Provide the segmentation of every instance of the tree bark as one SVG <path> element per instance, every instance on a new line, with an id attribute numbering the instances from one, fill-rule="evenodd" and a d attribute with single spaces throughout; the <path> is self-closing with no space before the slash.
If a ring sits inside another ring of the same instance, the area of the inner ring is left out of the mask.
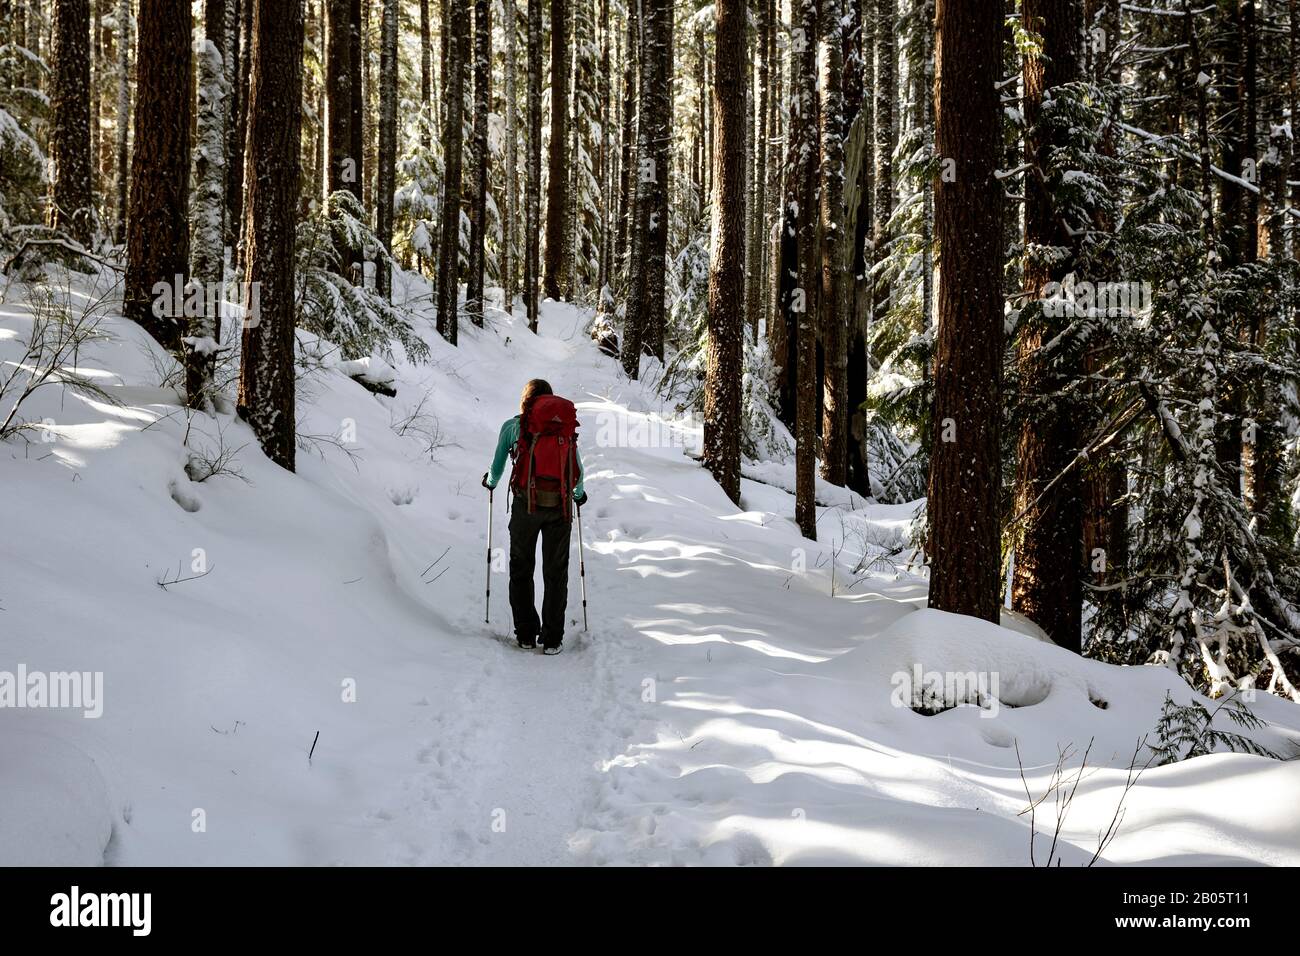
<path id="1" fill-rule="evenodd" d="M 219 287 L 224 278 L 226 187 L 226 107 L 229 100 L 226 78 L 227 34 L 227 0 L 208 0 L 205 4 L 204 44 L 199 53 L 196 146 L 194 153 L 194 198 L 191 275 L 207 289 Z M 185 356 L 187 401 L 192 407 L 200 408 L 209 405 L 216 354 L 213 348 L 220 340 L 220 305 L 205 294 L 202 314 L 190 317 Z"/>
<path id="2" fill-rule="evenodd" d="M 504 65 L 505 135 L 504 157 L 500 280 L 505 311 L 512 314 L 515 286 L 517 215 L 516 206 L 518 194 L 517 182 L 518 172 L 517 140 L 518 132 L 516 78 L 517 72 L 517 24 L 515 0 L 503 0 L 503 31 L 505 35 Z"/>
<path id="3" fill-rule="evenodd" d="M 441 208 L 442 224 L 439 259 L 437 330 L 454 346 L 458 339 L 458 302 L 460 263 L 460 216 L 465 65 L 470 53 L 470 19 L 465 0 L 447 0 L 451 10 L 449 21 L 452 32 L 449 37 L 446 86 L 445 127 L 443 132 L 444 180 Z"/>
<path id="4" fill-rule="evenodd" d="M 718 0 L 715 6 L 715 63 L 713 97 L 716 123 L 714 154 L 717 165 L 713 178 L 710 267 L 708 289 L 708 337 L 704 421 L 704 462 L 728 497 L 738 505 L 740 501 L 740 459 L 742 347 L 744 333 L 745 253 L 745 126 L 748 121 L 746 104 L 746 9 L 744 0 Z"/>
<path id="5" fill-rule="evenodd" d="M 432 144 L 432 130 L 434 121 L 432 115 L 432 68 L 430 10 L 430 0 L 419 0 L 420 48 L 420 100 L 421 106 L 420 135 L 420 145 L 426 151 L 430 151 Z"/>
<path id="6" fill-rule="evenodd" d="M 240 416 L 248 422 L 268 458 L 292 472 L 295 466 L 295 418 L 294 331 L 295 305 L 294 250 L 300 175 L 300 144 L 303 49 L 303 0 L 251 0 L 254 6 L 251 37 L 245 210 L 248 284 L 259 288 L 257 313 L 244 324 L 238 406 Z"/>
<path id="7" fill-rule="evenodd" d="M 350 12 L 353 0 L 327 0 L 327 31 L 325 57 L 325 83 L 327 118 L 327 157 L 326 195 L 345 189 L 360 198 L 361 193 L 359 158 L 353 152 L 352 121 L 352 88 L 356 72 L 351 61 Z M 243 0 L 252 4 L 256 0 Z"/>
<path id="8" fill-rule="evenodd" d="M 1087 471 L 1082 483 L 1084 561 L 1095 585 L 1105 587 L 1122 580 L 1127 573 L 1129 542 L 1128 472 L 1125 462 L 1116 455 Z M 1104 44 L 1092 65 L 1095 77 L 1117 82 L 1122 79 L 1121 60 L 1111 54 L 1119 48 L 1121 24 L 1120 0 L 1096 0 L 1095 28 L 1103 30 Z M 1094 593 L 1092 600 L 1103 614 L 1108 606 L 1122 614 L 1126 600 L 1125 590 L 1113 588 Z M 1091 376 L 1100 373 L 1107 359 L 1103 345 L 1094 345 L 1087 350 L 1084 360 L 1085 373 Z M 1116 152 L 1116 136 L 1112 131 L 1103 139 L 1100 149 L 1105 155 L 1114 156 Z M 1113 228 L 1113 223 L 1103 219 L 1098 223 L 1103 231 Z M 1100 390 L 1100 386 L 1089 385 L 1087 391 L 1090 396 Z M 1096 557 L 1104 558 L 1099 566 Z"/>
<path id="9" fill-rule="evenodd" d="M 551 112 L 543 293 L 546 297 L 557 301 L 563 299 L 567 291 L 563 283 L 566 271 L 564 248 L 566 217 L 569 212 L 567 155 L 569 140 L 569 100 L 568 0 L 551 0 Z"/>
<path id="10" fill-rule="evenodd" d="M 538 327 L 540 264 L 540 197 L 542 136 L 542 0 L 527 0 L 527 116 L 528 124 L 525 186 L 524 285 L 525 309 L 529 329 L 536 334 Z"/>
<path id="11" fill-rule="evenodd" d="M 651 215 L 646 267 L 645 327 L 643 349 L 662 362 L 665 357 L 666 308 L 665 303 L 667 242 L 670 222 L 669 195 L 671 168 L 671 140 L 674 58 L 674 5 L 672 0 L 665 0 L 659 24 L 659 38 L 657 50 L 660 61 L 657 71 L 662 80 L 652 92 L 654 134 L 650 144 L 656 173 L 653 183 Z"/>
<path id="12" fill-rule="evenodd" d="M 936 190 L 936 233 L 941 253 L 931 455 L 928 494 L 931 564 L 929 607 L 998 621 L 1000 537 L 999 498 L 1003 306 L 1002 186 L 995 178 L 1001 156 L 1001 103 L 996 84 L 1001 76 L 1003 31 L 1001 10 L 983 0 L 936 0 L 936 149 L 941 165 Z"/>
<path id="13" fill-rule="evenodd" d="M 757 23 L 755 49 L 757 57 L 756 79 L 757 91 L 757 106 L 751 206 L 747 222 L 747 275 L 745 311 L 752 340 L 758 342 L 765 287 L 764 272 L 767 208 L 767 152 L 770 134 L 767 127 L 769 94 L 769 32 L 773 29 L 770 18 L 770 0 L 759 0 L 756 6 Z"/>
<path id="14" fill-rule="evenodd" d="M 784 204 L 782 186 L 786 160 L 782 148 L 783 80 L 781 59 L 779 55 L 776 39 L 784 23 L 780 19 L 780 9 L 774 0 L 766 0 L 768 8 L 768 45 L 769 79 L 772 90 L 768 100 L 767 137 L 771 159 L 766 170 L 768 180 L 763 239 L 765 246 L 763 266 L 766 274 L 765 295 L 761 305 L 770 354 L 778 369 L 778 378 L 785 374 L 783 352 L 779 349 L 784 340 L 778 338 L 784 327 L 784 319 L 780 307 L 779 291 L 780 281 L 780 226 Z"/>
<path id="15" fill-rule="evenodd" d="M 616 194 L 612 186 L 611 173 L 613 166 L 611 145 L 612 141 L 611 130 L 614 124 L 611 73 L 611 37 L 609 0 L 599 0 L 600 58 L 596 83 L 599 131 L 596 180 L 599 185 L 599 238 L 597 287 L 597 314 L 604 314 L 609 298 L 608 289 L 612 247 L 611 235 L 611 208 Z"/>
<path id="16" fill-rule="evenodd" d="M 897 143 L 896 103 L 897 95 L 897 0 L 877 0 L 876 39 L 874 131 L 875 135 L 874 198 L 872 245 L 872 263 L 877 264 L 886 257 L 889 238 L 888 222 L 894 207 L 893 153 Z M 890 291 L 887 283 L 873 280 L 871 300 L 873 305 L 872 316 L 874 320 L 882 319 L 890 307 Z"/>
<path id="17" fill-rule="evenodd" d="M 1078 652 L 1081 648 L 1082 583 L 1079 563 L 1082 535 L 1082 488 L 1078 469 L 1067 470 L 1079 447 L 1078 408 L 1065 389 L 1083 371 L 1077 352 L 1050 361 L 1039 354 L 1047 342 L 1064 331 L 1069 318 L 1053 320 L 1043 315 L 1039 304 L 1049 283 L 1062 281 L 1073 269 L 1075 241 L 1049 190 L 1049 161 L 1052 150 L 1070 145 L 1044 130 L 1043 102 L 1050 89 L 1077 80 L 1082 22 L 1076 0 L 1023 0 L 1024 23 L 1043 38 L 1042 54 L 1024 56 L 1025 162 L 1031 167 L 1025 178 L 1025 241 L 1028 252 L 1024 269 L 1025 312 L 1017 345 L 1021 393 L 1027 405 L 1017 445 L 1014 513 L 1024 515 L 1015 552 L 1012 606 L 1038 624 L 1059 645 Z M 1041 251 L 1044 247 L 1071 251 L 1048 262 Z"/>
<path id="18" fill-rule="evenodd" d="M 115 161 L 115 193 L 113 242 L 118 245 L 125 243 L 130 173 L 129 143 L 131 98 L 130 91 L 131 8 L 130 0 L 118 0 L 116 9 L 117 25 L 117 87 Z"/>
<path id="19" fill-rule="evenodd" d="M 666 189 L 669 92 L 663 69 L 667 61 L 663 46 L 671 40 L 670 0 L 640 0 L 641 43 L 639 60 L 637 168 L 632 171 L 635 193 L 629 249 L 628 285 L 621 350 L 621 360 L 625 373 L 634 380 L 638 377 L 642 352 L 654 337 L 656 315 L 663 316 L 663 231 L 660 214 L 660 190 Z"/>
<path id="20" fill-rule="evenodd" d="M 793 107 L 796 111 L 792 133 L 796 158 L 794 171 L 798 187 L 798 285 L 794 292 L 792 310 L 797 325 L 796 338 L 797 367 L 796 438 L 796 486 L 795 519 L 804 537 L 816 541 L 815 463 L 817 451 L 816 419 L 817 407 L 817 291 L 821 277 L 816 253 L 818 218 L 813 212 L 817 207 L 818 139 L 815 114 L 817 91 L 817 0 L 797 0 L 797 26 L 803 33 L 797 37 L 792 64 L 792 88 L 797 99 Z"/>
<path id="21" fill-rule="evenodd" d="M 360 203 L 363 197 L 363 150 L 356 106 L 360 96 L 359 32 L 359 0 L 328 0 L 325 75 L 327 157 L 326 200 L 335 192 L 350 191 Z M 361 250 L 350 248 L 335 249 L 334 269 L 355 281 L 360 266 Z"/>
<path id="22" fill-rule="evenodd" d="M 243 241 L 244 155 L 247 133 L 247 107 L 249 90 L 253 8 L 255 0 L 237 0 L 240 6 L 239 15 L 240 56 L 235 84 L 238 92 L 232 107 L 232 116 L 236 117 L 233 127 L 228 160 L 227 198 L 228 218 L 231 226 L 235 268 L 238 273 L 243 269 Z"/>
<path id="23" fill-rule="evenodd" d="M 90 123 L 90 12 L 88 0 L 55 0 L 53 23 L 53 76 L 51 94 L 51 121 L 49 157 L 52 168 L 48 222 L 51 228 L 62 231 L 84 246 L 90 243 L 95 222 L 92 194 Z"/>
<path id="24" fill-rule="evenodd" d="M 875 97 L 867 87 L 874 89 L 874 78 L 878 13 L 876 0 L 862 0 L 854 6 L 857 19 L 850 26 L 853 36 L 846 50 L 846 104 L 851 110 L 856 103 L 861 154 L 853 189 L 857 197 L 856 207 L 851 210 L 853 230 L 851 240 L 853 285 L 849 299 L 850 327 L 848 351 L 847 390 L 850 413 L 850 440 L 847 447 L 846 484 L 852 490 L 864 496 L 871 494 L 868 454 L 869 436 L 868 420 L 862 408 L 866 398 L 870 367 L 867 341 L 873 300 L 872 280 L 869 271 L 874 258 L 875 150 Z M 932 77 L 929 57 L 918 67 L 927 73 L 927 96 L 931 95 Z M 924 36 L 933 37 L 928 29 Z"/>
<path id="25" fill-rule="evenodd" d="M 483 326 L 484 300 L 485 242 L 489 160 L 487 132 L 490 99 L 491 41 L 490 0 L 474 0 L 474 107 L 472 139 L 472 182 L 466 311 L 472 323 L 477 326 Z"/>
<path id="26" fill-rule="evenodd" d="M 1247 402 L 1253 413 L 1249 415 L 1251 427 L 1244 427 L 1241 451 L 1242 488 L 1243 500 L 1250 513 L 1258 516 L 1263 527 L 1273 529 L 1276 524 L 1271 518 L 1278 510 L 1281 488 L 1275 471 L 1280 458 L 1272 416 L 1263 411 L 1276 405 L 1268 383 L 1250 382 L 1245 388 Z M 1240 0 L 1239 15 L 1244 49 L 1240 86 L 1245 115 L 1244 158 L 1259 168 L 1258 155 L 1258 37 L 1255 0 Z M 1260 211 L 1259 193 L 1248 192 L 1245 197 L 1244 258 L 1248 263 L 1259 259 Z M 1263 351 L 1268 334 L 1267 318 L 1258 310 L 1241 336 L 1248 347 Z"/>
<path id="27" fill-rule="evenodd" d="M 88 93 L 89 127 L 89 155 L 91 206 L 94 213 L 96 228 L 100 221 L 99 203 L 101 195 L 101 176 L 103 164 L 101 132 L 104 61 L 106 55 L 105 42 L 111 42 L 111 36 L 102 25 L 102 9 L 107 0 L 90 0 L 91 56 Z"/>
<path id="28" fill-rule="evenodd" d="M 383 0 L 381 28 L 380 59 L 380 104 L 378 160 L 376 187 L 376 236 L 387 256 L 391 256 L 394 220 L 394 201 L 398 131 L 397 110 L 398 88 L 398 0 Z M 376 264 L 378 293 L 390 301 L 392 296 L 392 273 L 390 261 L 382 254 Z"/>
<path id="29" fill-rule="evenodd" d="M 124 313 L 169 350 L 179 354 L 185 317 L 167 306 L 183 299 L 182 289 L 189 266 L 188 192 L 190 167 L 191 97 L 191 15 L 188 0 L 140 0 L 137 90 L 124 290 Z M 163 282 L 172 294 L 161 298 L 154 286 Z"/>
<path id="30" fill-rule="evenodd" d="M 244 39 L 242 35 L 243 10 L 254 0 L 226 0 L 226 43 L 223 63 L 227 94 L 225 109 L 225 179 L 223 190 L 225 234 L 222 242 L 236 248 L 241 230 L 243 170 L 242 165 L 244 125 L 244 112 L 246 105 Z"/>
<path id="31" fill-rule="evenodd" d="M 350 104 L 350 116 L 349 125 L 350 141 L 349 154 L 356 162 L 356 194 L 364 206 L 368 203 L 367 188 L 367 178 L 371 173 L 366 161 L 367 145 L 366 133 L 368 113 L 365 107 L 366 88 L 365 83 L 369 67 L 364 31 L 366 19 L 363 13 L 363 0 L 348 0 L 348 31 L 349 63 L 352 74 L 348 89 Z M 356 250 L 356 259 L 353 264 L 354 281 L 360 282 L 359 272 L 362 267 L 361 256 L 363 250 Z"/>
<path id="32" fill-rule="evenodd" d="M 632 227 L 632 209 L 637 180 L 635 174 L 637 137 L 638 95 L 637 91 L 639 20 L 641 0 L 629 0 L 627 7 L 627 27 L 624 51 L 623 94 L 623 112 L 619 191 L 618 233 L 615 260 L 626 282 L 629 269 L 628 257 Z"/>
<path id="33" fill-rule="evenodd" d="M 839 0 L 822 0 L 821 23 L 822 27 L 821 138 L 821 165 L 820 214 L 822 230 L 820 320 L 824 364 L 821 476 L 838 487 L 845 485 L 848 449 L 848 397 L 847 390 L 849 299 L 849 251 L 844 209 L 845 133 L 843 83 L 843 23 Z"/>

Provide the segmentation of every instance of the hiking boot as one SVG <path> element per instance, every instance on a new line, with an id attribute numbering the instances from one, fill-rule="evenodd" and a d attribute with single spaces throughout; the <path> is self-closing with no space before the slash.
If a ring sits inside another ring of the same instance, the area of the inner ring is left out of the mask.
<path id="1" fill-rule="evenodd" d="M 517 645 L 521 648 L 526 649 L 535 649 L 537 646 L 537 641 L 535 637 L 531 638 L 517 637 L 516 638 Z"/>
<path id="2" fill-rule="evenodd" d="M 558 643 L 552 644 L 543 645 L 543 652 L 545 655 L 552 656 L 557 655 L 562 652 L 563 647 L 562 643 Z"/>

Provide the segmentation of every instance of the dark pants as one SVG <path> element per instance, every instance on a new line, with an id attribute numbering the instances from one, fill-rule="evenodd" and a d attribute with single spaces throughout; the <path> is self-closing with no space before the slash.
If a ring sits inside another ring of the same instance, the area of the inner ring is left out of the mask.
<path id="1" fill-rule="evenodd" d="M 516 638 L 527 644 L 539 638 L 544 646 L 560 645 L 563 637 L 567 595 L 571 524 L 561 508 L 537 508 L 529 514 L 526 497 L 516 495 L 513 502 L 509 528 L 510 537 L 509 592 Z M 534 576 L 538 536 L 541 535 L 544 596 L 540 622 L 534 601 Z"/>

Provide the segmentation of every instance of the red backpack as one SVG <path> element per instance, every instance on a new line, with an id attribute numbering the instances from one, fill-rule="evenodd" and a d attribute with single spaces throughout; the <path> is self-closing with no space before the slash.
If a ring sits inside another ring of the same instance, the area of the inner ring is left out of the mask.
<path id="1" fill-rule="evenodd" d="M 526 494 L 530 514 L 537 507 L 563 507 L 566 517 L 570 513 L 572 494 L 578 478 L 576 443 L 578 423 L 575 407 L 571 401 L 555 395 L 543 395 L 533 401 L 526 421 L 521 420 L 519 436 L 512 453 L 514 461 L 509 485 L 519 493 Z"/>

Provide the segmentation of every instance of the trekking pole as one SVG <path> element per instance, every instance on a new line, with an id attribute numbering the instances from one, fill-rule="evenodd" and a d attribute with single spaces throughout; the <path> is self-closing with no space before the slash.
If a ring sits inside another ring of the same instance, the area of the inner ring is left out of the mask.
<path id="1" fill-rule="evenodd" d="M 580 578 L 582 605 L 583 611 L 584 632 L 588 630 L 587 615 L 587 600 L 585 582 L 585 565 L 583 543 L 581 524 L 581 506 L 576 506 L 577 526 L 579 541 L 580 567 Z"/>
<path id="2" fill-rule="evenodd" d="M 489 487 L 489 512 L 485 579 L 486 586 L 485 607 L 485 623 L 489 623 L 491 570 L 492 552 L 492 523 L 493 501 L 494 491 Z"/>

